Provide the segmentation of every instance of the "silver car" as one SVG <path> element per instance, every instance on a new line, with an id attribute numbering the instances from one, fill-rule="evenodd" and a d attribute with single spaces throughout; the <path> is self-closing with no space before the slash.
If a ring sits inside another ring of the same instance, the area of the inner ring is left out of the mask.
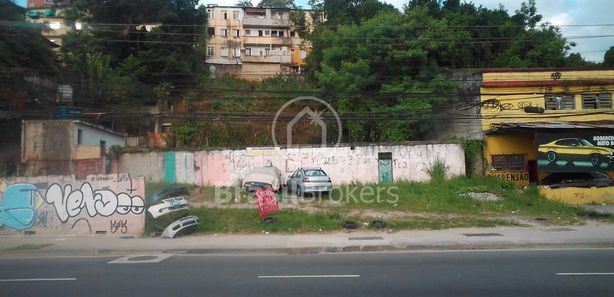
<path id="1" fill-rule="evenodd" d="M 301 196 L 306 193 L 327 193 L 331 191 L 333 187 L 330 177 L 319 167 L 308 167 L 304 168 L 300 168 L 293 172 L 289 177 L 287 183 L 288 190 L 292 193 L 293 191 L 297 196 Z"/>

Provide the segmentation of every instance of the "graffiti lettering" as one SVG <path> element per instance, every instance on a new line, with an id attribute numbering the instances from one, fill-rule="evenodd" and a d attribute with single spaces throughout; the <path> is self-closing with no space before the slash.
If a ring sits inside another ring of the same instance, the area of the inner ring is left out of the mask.
<path id="1" fill-rule="evenodd" d="M 36 224 L 38 224 L 42 225 L 46 227 L 47 223 L 48 216 L 48 212 L 46 211 L 39 213 L 37 219 Z"/>
<path id="2" fill-rule="evenodd" d="M 66 185 L 63 190 L 59 184 L 54 184 L 49 187 L 45 197 L 46 202 L 53 205 L 61 222 L 66 222 L 69 218 L 78 216 L 84 207 L 90 217 L 98 215 L 106 217 L 110 216 L 117 212 L 119 214 L 127 214 L 131 212 L 138 215 L 144 211 L 144 202 L 143 198 L 136 196 L 132 197 L 128 194 L 122 193 L 117 194 L 110 190 L 93 190 L 90 184 L 86 182 L 78 189 L 73 190 L 71 185 Z"/>
<path id="3" fill-rule="evenodd" d="M 129 174 L 120 174 L 118 173 L 116 178 L 115 181 L 117 183 L 128 181 L 130 181 L 131 180 Z"/>
<path id="4" fill-rule="evenodd" d="M 123 234 L 127 233 L 127 220 L 111 220 L 110 223 L 110 229 L 111 233 L 116 233 L 118 230 Z"/>

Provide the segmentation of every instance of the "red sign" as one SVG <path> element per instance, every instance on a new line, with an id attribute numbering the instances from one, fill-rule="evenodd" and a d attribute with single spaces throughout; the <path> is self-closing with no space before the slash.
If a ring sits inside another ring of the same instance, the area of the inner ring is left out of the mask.
<path id="1" fill-rule="evenodd" d="M 275 193 L 270 189 L 256 189 L 256 201 L 258 208 L 259 214 L 261 217 L 265 217 L 272 213 L 279 211 L 279 207 L 277 201 L 275 197 Z"/>

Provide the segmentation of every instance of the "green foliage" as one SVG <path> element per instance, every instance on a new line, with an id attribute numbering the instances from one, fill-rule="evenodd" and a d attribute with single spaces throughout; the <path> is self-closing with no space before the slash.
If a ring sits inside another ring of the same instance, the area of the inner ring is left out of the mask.
<path id="1" fill-rule="evenodd" d="M 482 157 L 484 153 L 484 149 L 486 145 L 485 141 L 481 139 L 475 139 L 457 138 L 453 140 L 459 141 L 463 147 L 465 159 L 465 167 L 467 175 L 471 176 L 475 174 L 474 169 L 476 163 L 478 159 Z M 480 174 L 480 172 L 477 173 Z"/>
<path id="2" fill-rule="evenodd" d="M 252 1 L 250 0 L 240 0 L 242 1 L 238 1 L 235 5 L 235 6 L 242 7 L 253 7 Z"/>
<path id="3" fill-rule="evenodd" d="M 446 178 L 449 170 L 449 166 L 447 166 L 444 160 L 437 158 L 436 157 L 435 161 L 426 168 L 426 173 L 430 176 L 431 180 L 431 183 L 442 183 Z"/>
<path id="4" fill-rule="evenodd" d="M 258 3 L 257 7 L 261 7 L 280 8 L 295 8 L 296 6 L 294 2 L 294 0 L 262 0 Z"/>
<path id="5" fill-rule="evenodd" d="M 604 57 L 603 66 L 608 67 L 614 67 L 614 46 L 613 46 L 609 48 L 604 55 Z"/>
<path id="6" fill-rule="evenodd" d="M 25 10 L 8 0 L 0 0 L 0 20 L 8 22 L 0 27 L 0 78 L 11 78 L 15 75 L 30 73 L 42 73 L 52 75 L 58 70 L 55 64 L 55 54 L 51 51 L 51 47 L 49 43 L 41 34 L 43 26 L 25 22 Z"/>
<path id="7" fill-rule="evenodd" d="M 195 8 L 199 1 L 193 0 L 166 1 L 162 0 L 132 1 L 126 0 L 107 2 L 91 0 L 75 0 L 66 10 L 66 17 L 70 20 L 77 20 L 96 25 L 94 27 L 86 26 L 83 30 L 70 32 L 65 36 L 62 51 L 67 66 L 70 71 L 69 77 L 79 81 L 80 86 L 77 90 L 76 99 L 77 103 L 103 102 L 107 103 L 154 104 L 160 96 L 159 87 L 169 90 L 165 95 L 174 98 L 184 95 L 187 86 L 198 87 L 207 74 L 202 61 L 203 55 L 202 46 L 205 40 L 202 24 L 206 19 L 203 7 Z M 154 26 L 137 26 L 137 24 L 149 24 Z"/>
<path id="8" fill-rule="evenodd" d="M 176 124 L 172 126 L 172 132 L 175 137 L 176 141 L 176 147 L 196 147 L 195 143 L 200 129 L 194 126 L 187 123 L 182 124 Z"/>
<path id="9" fill-rule="evenodd" d="M 112 145 L 109 150 L 110 155 L 113 156 L 117 156 L 123 152 L 123 147 L 120 145 Z"/>

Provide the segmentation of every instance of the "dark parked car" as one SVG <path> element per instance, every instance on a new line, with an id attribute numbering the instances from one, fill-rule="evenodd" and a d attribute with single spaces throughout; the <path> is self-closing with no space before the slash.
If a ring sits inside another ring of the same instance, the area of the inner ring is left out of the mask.
<path id="1" fill-rule="evenodd" d="M 585 188 L 596 187 L 605 187 L 614 186 L 614 182 L 611 177 L 604 173 L 592 171 L 594 172 L 560 172 L 552 173 L 541 180 L 541 186 L 546 186 L 552 188 L 575 187 Z"/>

